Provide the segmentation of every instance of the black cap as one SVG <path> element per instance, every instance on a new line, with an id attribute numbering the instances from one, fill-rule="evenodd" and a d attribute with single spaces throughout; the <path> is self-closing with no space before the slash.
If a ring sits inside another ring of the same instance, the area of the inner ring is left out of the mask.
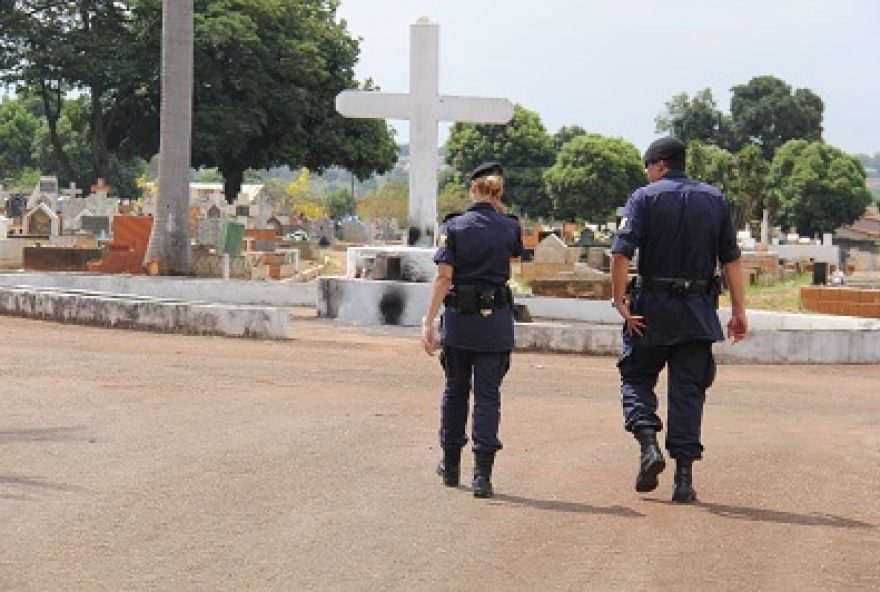
<path id="1" fill-rule="evenodd" d="M 680 140 L 671 136 L 658 139 L 651 143 L 644 155 L 644 163 L 646 164 L 663 160 L 672 160 L 681 159 L 685 156 L 686 148 L 685 144 Z"/>
<path id="2" fill-rule="evenodd" d="M 470 181 L 473 181 L 479 178 L 491 175 L 503 176 L 503 167 L 497 162 L 486 162 L 477 166 L 472 172 L 470 176 Z"/>

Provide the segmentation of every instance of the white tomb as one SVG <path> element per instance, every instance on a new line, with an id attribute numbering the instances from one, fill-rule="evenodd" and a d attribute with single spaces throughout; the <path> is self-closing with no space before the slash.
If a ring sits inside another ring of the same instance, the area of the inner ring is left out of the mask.
<path id="1" fill-rule="evenodd" d="M 60 235 L 60 221 L 58 216 L 46 203 L 40 202 L 38 206 L 28 211 L 23 218 L 24 235 L 37 235 L 53 237 Z"/>

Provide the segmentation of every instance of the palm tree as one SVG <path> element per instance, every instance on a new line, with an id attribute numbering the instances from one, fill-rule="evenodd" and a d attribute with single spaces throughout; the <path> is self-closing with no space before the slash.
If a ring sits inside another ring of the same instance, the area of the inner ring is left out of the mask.
<path id="1" fill-rule="evenodd" d="M 159 272 L 163 275 L 183 275 L 191 272 L 191 258 L 188 220 L 189 198 L 189 176 L 191 153 L 193 74 L 193 0 L 163 0 L 160 145 L 159 166 L 159 182 L 156 212 L 145 261 L 159 261 Z"/>

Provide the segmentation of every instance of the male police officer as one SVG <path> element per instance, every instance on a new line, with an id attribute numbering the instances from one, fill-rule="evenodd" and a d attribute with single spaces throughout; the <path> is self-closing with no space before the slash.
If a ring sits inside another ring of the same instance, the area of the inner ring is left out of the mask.
<path id="1" fill-rule="evenodd" d="M 472 436 L 475 459 L 473 493 L 475 497 L 485 498 L 493 496 L 491 478 L 495 454 L 503 446 L 497 435 L 500 419 L 500 385 L 510 365 L 510 355 L 514 345 L 512 296 L 506 284 L 510 277 L 510 258 L 522 255 L 521 229 L 517 218 L 504 214 L 501 202 L 504 187 L 503 170 L 499 163 L 480 164 L 470 176 L 469 193 L 473 202 L 464 213 L 449 215 L 439 229 L 437 250 L 434 259 L 438 267 L 431 298 L 423 323 L 423 347 L 432 356 L 440 344 L 434 328 L 434 320 L 441 304 L 445 304 L 442 320 L 442 348 L 441 360 L 446 379 L 441 409 L 440 443 L 444 453 L 438 471 L 446 486 L 459 485 L 461 449 L 467 441 L 465 434 L 470 390 L 473 384 L 474 400 Z"/>
<path id="2" fill-rule="evenodd" d="M 634 434 L 641 446 L 640 464 L 635 487 L 638 492 L 653 491 L 658 485 L 658 476 L 666 466 L 655 435 L 664 426 L 657 414 L 657 398 L 653 388 L 664 365 L 668 371 L 668 414 L 666 448 L 676 462 L 673 501 L 685 503 L 696 501 L 691 462 L 702 457 L 700 434 L 705 392 L 715 378 L 715 365 L 711 349 L 713 342 L 725 340 L 716 311 L 720 280 L 715 274 L 719 262 L 731 292 L 732 312 L 727 334 L 737 343 L 747 334 L 740 255 L 733 227 L 730 204 L 717 188 L 685 177 L 685 145 L 677 139 L 668 137 L 652 142 L 643 157 L 649 184 L 635 191 L 626 203 L 625 219 L 612 244 L 612 304 L 625 320 L 623 351 L 618 363 L 621 379 L 622 403 L 626 430 Z M 628 266 L 638 250 L 638 276 L 628 283 Z"/>

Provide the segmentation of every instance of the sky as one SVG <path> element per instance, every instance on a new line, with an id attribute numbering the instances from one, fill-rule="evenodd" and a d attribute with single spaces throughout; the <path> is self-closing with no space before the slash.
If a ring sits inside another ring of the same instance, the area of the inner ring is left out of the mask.
<path id="1" fill-rule="evenodd" d="M 681 0 L 670 2 L 635 0 L 342 0 L 338 13 L 353 36 L 361 38 L 361 56 L 355 71 L 358 79 L 372 78 L 385 92 L 408 92 L 409 25 L 425 15 L 440 26 L 440 94 L 503 97 L 538 113 L 551 134 L 564 125 L 577 124 L 591 132 L 625 138 L 642 150 L 656 137 L 654 120 L 673 96 L 684 91 L 691 95 L 710 87 L 719 109 L 729 114 L 730 88 L 761 75 L 777 76 L 794 88 L 810 88 L 825 101 L 824 140 L 850 153 L 880 153 L 880 0 Z M 408 125 L 395 121 L 399 142 L 408 141 Z M 441 142 L 446 138 L 448 126 L 441 127 Z"/>

